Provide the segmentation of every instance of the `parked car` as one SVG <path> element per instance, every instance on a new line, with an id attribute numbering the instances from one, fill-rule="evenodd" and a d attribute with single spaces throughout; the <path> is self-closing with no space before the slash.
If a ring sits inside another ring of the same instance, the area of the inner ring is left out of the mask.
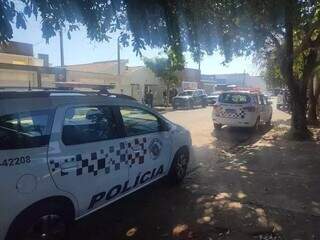
<path id="1" fill-rule="evenodd" d="M 216 103 L 220 94 L 222 93 L 220 92 L 213 92 L 210 94 L 208 94 L 207 98 L 207 102 L 208 104 L 212 104 L 212 105 Z"/>
<path id="2" fill-rule="evenodd" d="M 247 127 L 251 128 L 258 129 L 261 124 L 265 124 L 270 125 L 272 117 L 272 104 L 264 94 L 248 92 L 236 91 L 230 92 L 225 92 L 220 95 L 217 102 L 213 107 L 212 117 L 215 129 L 220 129 L 224 125 L 236 127 Z"/>
<path id="3" fill-rule="evenodd" d="M 176 109 L 180 107 L 191 109 L 192 108 L 195 106 L 200 106 L 204 107 L 207 106 L 207 96 L 204 90 L 200 89 L 196 89 L 198 90 L 185 90 L 177 95 L 177 96 L 173 98 L 173 108 Z"/>
<path id="4" fill-rule="evenodd" d="M 33 91 L 25 92 L 0 92 L 0 203 L 1 207 L 0 218 L 0 239 L 12 240 L 33 239 L 61 239 L 70 223 L 75 219 L 81 218 L 165 176 L 172 184 L 181 182 L 185 176 L 188 163 L 191 156 L 191 137 L 187 130 L 169 121 L 161 115 L 136 101 L 120 96 L 79 92 Z"/>

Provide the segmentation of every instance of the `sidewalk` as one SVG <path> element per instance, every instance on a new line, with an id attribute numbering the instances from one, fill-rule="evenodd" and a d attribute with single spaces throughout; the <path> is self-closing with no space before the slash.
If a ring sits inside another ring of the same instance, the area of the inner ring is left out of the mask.
<path id="1" fill-rule="evenodd" d="M 307 239 L 320 239 L 320 150 L 320 129 L 312 129 L 316 139 L 312 142 L 294 142 L 285 140 L 283 136 L 289 126 L 282 123 L 263 136 L 261 140 L 251 145 L 238 148 L 236 152 L 220 152 L 219 160 L 215 162 L 203 162 L 201 172 L 198 177 L 200 189 L 194 189 L 196 193 L 202 196 L 197 200 L 200 205 L 199 210 L 203 212 L 202 220 L 209 219 L 216 228 L 226 229 L 224 233 L 222 231 L 221 239 Z M 207 196 L 208 192 L 215 193 Z"/>

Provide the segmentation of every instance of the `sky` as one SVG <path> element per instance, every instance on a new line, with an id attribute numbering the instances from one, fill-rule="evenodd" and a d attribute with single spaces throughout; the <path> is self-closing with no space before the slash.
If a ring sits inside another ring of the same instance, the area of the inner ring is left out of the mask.
<path id="1" fill-rule="evenodd" d="M 98 43 L 100 42 L 93 42 L 88 39 L 84 28 L 80 28 L 80 30 L 72 33 L 70 41 L 65 33 L 63 38 L 64 44 L 64 59 L 65 65 L 80 64 L 100 61 L 113 60 L 117 60 L 117 33 L 111 34 L 112 39 L 108 42 Z M 55 66 L 60 66 L 60 60 L 59 37 L 57 36 L 50 39 L 48 44 L 42 37 L 41 28 L 41 24 L 34 19 L 30 18 L 28 21 L 26 30 L 20 29 L 14 29 L 13 41 L 29 43 L 33 44 L 35 57 L 39 53 L 49 54 L 49 63 Z M 225 58 L 217 53 L 211 56 L 205 56 L 201 64 L 201 74 L 207 74 L 248 73 L 251 75 L 259 75 L 259 68 L 253 63 L 251 57 L 245 57 L 237 58 L 225 66 L 221 64 Z M 128 59 L 129 61 L 128 66 L 140 66 L 144 64 L 141 58 L 134 53 L 131 46 L 125 48 L 121 47 L 121 59 Z M 149 49 L 149 48 L 142 52 L 144 57 L 155 57 L 161 54 L 161 49 Z M 192 61 L 190 54 L 185 54 L 186 62 L 187 62 L 186 67 L 194 68 L 198 68 L 198 64 Z"/>

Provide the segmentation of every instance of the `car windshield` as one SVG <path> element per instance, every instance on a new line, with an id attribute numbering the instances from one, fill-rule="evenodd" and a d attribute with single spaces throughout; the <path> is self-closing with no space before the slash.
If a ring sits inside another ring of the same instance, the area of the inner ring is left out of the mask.
<path id="1" fill-rule="evenodd" d="M 180 93 L 179 92 L 179 96 L 192 96 L 194 92 L 195 91 L 184 91 Z"/>
<path id="2" fill-rule="evenodd" d="M 236 93 L 222 93 L 219 98 L 219 102 L 223 103 L 236 104 L 242 104 L 249 103 L 250 101 L 250 96 L 248 94 Z"/>

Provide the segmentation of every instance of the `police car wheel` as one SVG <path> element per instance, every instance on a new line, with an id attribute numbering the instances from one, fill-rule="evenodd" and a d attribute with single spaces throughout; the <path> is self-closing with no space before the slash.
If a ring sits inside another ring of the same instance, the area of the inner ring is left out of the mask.
<path id="1" fill-rule="evenodd" d="M 176 154 L 175 156 L 168 176 L 171 183 L 177 183 L 175 184 L 181 183 L 185 176 L 186 176 L 189 159 L 189 154 L 187 150 L 185 149 L 180 149 Z"/>
<path id="2" fill-rule="evenodd" d="M 46 206 L 42 204 L 31 211 L 30 210 L 23 214 L 16 220 L 11 228 L 6 240 L 45 240 L 62 240 L 67 239 L 68 235 L 68 231 L 69 227 L 73 220 L 71 215 L 66 210 L 61 207 L 57 206 Z"/>

